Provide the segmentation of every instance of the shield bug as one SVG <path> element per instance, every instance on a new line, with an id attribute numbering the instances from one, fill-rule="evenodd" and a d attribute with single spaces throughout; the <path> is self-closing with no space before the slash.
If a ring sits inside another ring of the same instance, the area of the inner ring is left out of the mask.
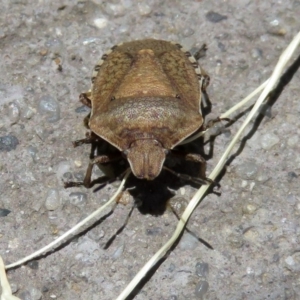
<path id="1" fill-rule="evenodd" d="M 120 153 L 114 154 L 100 155 L 92 158 L 84 182 L 67 182 L 65 187 L 81 185 L 91 187 L 91 172 L 94 164 L 105 163 L 122 158 L 126 158 L 134 175 L 140 179 L 153 180 L 160 174 L 163 167 L 178 176 L 175 172 L 163 166 L 167 155 L 181 156 L 183 159 L 205 164 L 205 160 L 201 155 L 192 153 L 183 153 L 173 149 L 181 142 L 195 133 L 204 130 L 204 121 L 201 110 L 201 101 L 202 95 L 206 95 L 206 88 L 209 82 L 209 77 L 199 65 L 197 61 L 200 52 L 194 57 L 179 44 L 161 40 L 147 39 L 120 44 L 112 47 L 100 60 L 95 67 L 92 76 L 92 85 L 89 92 L 81 94 L 80 98 L 83 103 L 92 109 L 85 122 L 90 131 L 86 138 L 74 142 L 74 147 L 86 143 L 96 144 L 104 140 L 118 149 Z M 203 183 L 211 182 L 206 178 L 193 178 L 186 175 L 180 174 L 181 177 Z"/>

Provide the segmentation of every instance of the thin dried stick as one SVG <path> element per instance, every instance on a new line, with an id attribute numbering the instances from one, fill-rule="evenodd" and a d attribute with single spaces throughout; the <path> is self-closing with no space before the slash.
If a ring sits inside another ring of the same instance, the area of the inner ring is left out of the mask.
<path id="1" fill-rule="evenodd" d="M 128 169 L 118 189 L 112 197 L 102 206 L 83 220 L 81 221 L 73 227 L 58 238 L 44 247 L 35 252 L 28 256 L 14 263 L 10 264 L 4 267 L 7 269 L 15 267 L 25 263 L 26 262 L 51 250 L 58 246 L 59 244 L 83 226 L 92 219 L 96 217 L 107 207 L 114 202 L 122 190 L 127 178 L 131 172 L 131 171 L 132 170 Z"/>
<path id="2" fill-rule="evenodd" d="M 1 295 L 1 300 L 21 300 L 21 299 L 13 295 L 12 296 L 12 291 L 7 278 L 6 276 L 4 264 L 1 255 L 0 257 L 0 282 L 2 290 Z"/>

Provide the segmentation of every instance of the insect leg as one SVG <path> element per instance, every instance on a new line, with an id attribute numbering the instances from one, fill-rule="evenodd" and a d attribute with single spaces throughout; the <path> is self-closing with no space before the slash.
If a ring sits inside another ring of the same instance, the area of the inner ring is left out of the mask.
<path id="1" fill-rule="evenodd" d="M 92 132 L 87 132 L 86 134 L 86 138 L 78 140 L 72 142 L 74 147 L 77 147 L 82 145 L 83 144 L 89 144 L 96 143 L 100 141 L 99 137 L 97 136 Z"/>
<path id="2" fill-rule="evenodd" d="M 91 91 L 89 91 L 85 93 L 81 93 L 79 97 L 79 101 L 81 102 L 88 107 L 91 108 L 91 98 L 90 100 L 91 95 Z"/>
<path id="3" fill-rule="evenodd" d="M 207 49 L 208 49 L 206 44 L 203 44 L 196 52 L 193 56 L 194 56 L 196 60 L 200 60 L 198 59 L 203 58 L 206 54 Z"/>
<path id="4" fill-rule="evenodd" d="M 199 177 L 195 177 L 184 174 L 178 173 L 166 167 L 163 168 L 167 170 L 176 176 L 185 180 L 192 181 L 199 184 L 213 184 L 217 186 L 219 186 L 219 184 L 206 177 L 206 160 L 199 154 L 191 153 L 187 153 L 176 150 L 173 150 L 169 153 L 173 156 L 178 157 L 183 159 L 201 164 L 200 167 Z"/>

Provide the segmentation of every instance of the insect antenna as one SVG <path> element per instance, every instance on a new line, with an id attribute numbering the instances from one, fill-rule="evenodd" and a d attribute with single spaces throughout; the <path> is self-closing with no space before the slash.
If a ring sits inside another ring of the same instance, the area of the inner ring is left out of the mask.
<path id="1" fill-rule="evenodd" d="M 193 182 L 198 184 L 205 185 L 213 184 L 213 185 L 218 187 L 219 188 L 220 188 L 220 184 L 214 181 L 209 178 L 203 178 L 190 176 L 186 174 L 175 172 L 175 171 L 170 169 L 167 167 L 163 166 L 163 169 L 171 173 L 177 177 L 184 180 Z"/>

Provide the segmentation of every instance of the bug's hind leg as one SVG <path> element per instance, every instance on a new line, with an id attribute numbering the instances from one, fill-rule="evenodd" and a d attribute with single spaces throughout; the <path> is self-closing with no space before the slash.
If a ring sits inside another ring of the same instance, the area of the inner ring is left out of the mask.
<path id="1" fill-rule="evenodd" d="M 176 150 L 172 150 L 170 154 L 173 156 L 181 158 L 185 160 L 200 163 L 199 177 L 189 176 L 189 175 L 176 172 L 166 167 L 162 167 L 166 170 L 178 177 L 185 180 L 194 182 L 198 184 L 212 184 L 218 187 L 220 186 L 219 184 L 212 180 L 206 177 L 206 160 L 199 154 L 191 153 L 187 153 Z"/>

